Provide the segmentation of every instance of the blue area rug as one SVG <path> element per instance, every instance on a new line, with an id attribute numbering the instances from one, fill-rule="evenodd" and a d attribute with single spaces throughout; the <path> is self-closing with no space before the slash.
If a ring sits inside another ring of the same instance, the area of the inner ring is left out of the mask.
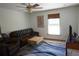
<path id="1" fill-rule="evenodd" d="M 52 44 L 45 42 L 43 42 L 38 45 L 33 46 L 29 46 L 27 45 L 22 48 L 21 49 L 20 53 L 17 55 L 28 56 L 65 56 L 65 47 L 66 46 L 62 45 L 57 44 L 59 45 L 56 44 Z"/>

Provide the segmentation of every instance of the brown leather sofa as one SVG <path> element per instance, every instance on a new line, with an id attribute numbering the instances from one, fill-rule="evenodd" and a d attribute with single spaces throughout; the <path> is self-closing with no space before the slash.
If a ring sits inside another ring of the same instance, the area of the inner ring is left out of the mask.
<path id="1" fill-rule="evenodd" d="M 28 39 L 33 37 L 34 36 L 39 36 L 39 33 L 35 31 L 31 28 L 27 28 L 29 29 L 24 29 L 11 32 L 9 36 L 11 37 L 9 38 L 19 38 L 21 43 L 20 44 L 21 47 L 26 44 Z"/>
<path id="2" fill-rule="evenodd" d="M 1 34 L 2 36 L 1 40 L 2 39 L 0 42 L 3 42 L 1 43 L 0 43 L 1 47 L 0 45 L 0 51 L 1 49 L 0 54 L 0 55 L 7 56 L 12 56 L 16 54 L 16 52 L 18 52 L 21 47 L 26 44 L 28 39 L 33 37 L 34 36 L 39 36 L 39 33 L 34 31 L 32 28 L 27 28 L 29 29 L 25 29 L 14 31 L 9 33 L 9 35 L 8 35 L 4 33 Z"/>

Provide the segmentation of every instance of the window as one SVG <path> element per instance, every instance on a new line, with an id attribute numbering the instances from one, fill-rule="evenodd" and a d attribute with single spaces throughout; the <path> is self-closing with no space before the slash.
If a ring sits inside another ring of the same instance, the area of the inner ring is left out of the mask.
<path id="1" fill-rule="evenodd" d="M 52 18 L 51 16 L 48 20 L 48 34 L 55 35 L 60 35 L 60 18 L 58 17 L 54 17 L 52 14 Z M 56 15 L 56 14 L 55 13 L 55 15 Z"/>

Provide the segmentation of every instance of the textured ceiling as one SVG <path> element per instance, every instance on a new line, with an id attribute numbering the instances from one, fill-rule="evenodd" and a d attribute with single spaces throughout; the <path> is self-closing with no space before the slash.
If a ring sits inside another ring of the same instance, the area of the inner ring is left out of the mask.
<path id="1" fill-rule="evenodd" d="M 38 11 L 50 10 L 53 9 L 66 7 L 71 6 L 78 5 L 75 3 L 37 3 L 41 6 L 38 6 L 43 8 L 41 9 L 34 9 L 32 10 L 33 12 Z M 14 10 L 23 11 L 27 12 L 26 8 L 20 8 L 23 7 L 25 7 L 25 5 L 23 5 L 20 3 L 0 3 L 0 7 L 10 9 Z M 18 6 L 22 6 L 20 7 L 16 7 Z"/>

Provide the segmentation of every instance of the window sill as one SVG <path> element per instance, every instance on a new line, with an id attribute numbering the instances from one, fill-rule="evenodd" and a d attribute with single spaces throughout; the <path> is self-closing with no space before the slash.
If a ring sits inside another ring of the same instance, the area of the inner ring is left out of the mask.
<path id="1" fill-rule="evenodd" d="M 46 35 L 55 36 L 59 36 L 61 35 L 52 34 L 48 34 Z"/>

